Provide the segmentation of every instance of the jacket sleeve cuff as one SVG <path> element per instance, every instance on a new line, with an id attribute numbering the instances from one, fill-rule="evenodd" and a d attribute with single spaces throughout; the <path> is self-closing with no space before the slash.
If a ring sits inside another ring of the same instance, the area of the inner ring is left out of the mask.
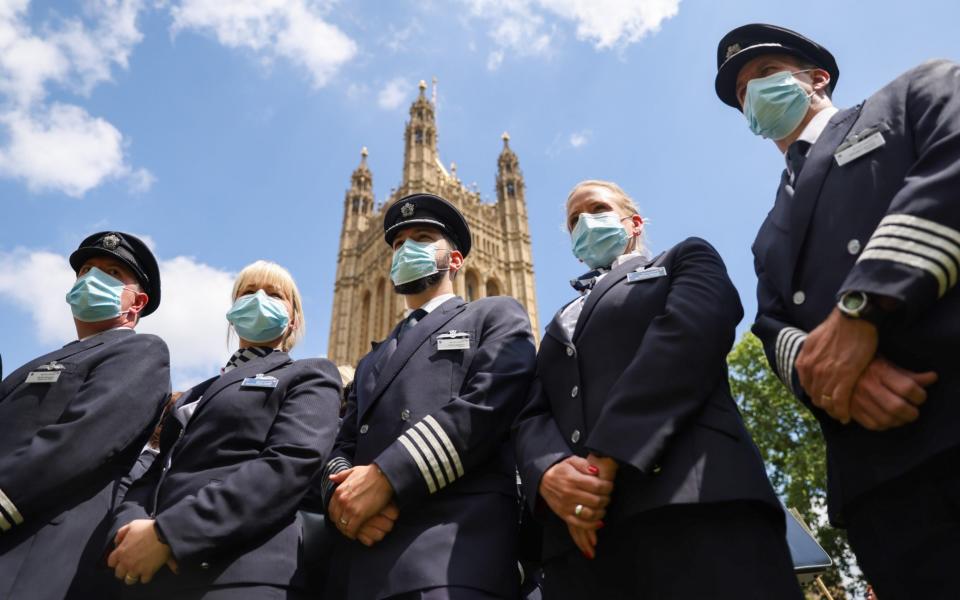
<path id="1" fill-rule="evenodd" d="M 7 532 L 15 526 L 22 524 L 24 520 L 19 510 L 4 491 L 0 488 L 0 532 Z"/>
<path id="2" fill-rule="evenodd" d="M 328 462 L 322 471 L 321 476 L 320 492 L 324 510 L 326 510 L 334 492 L 339 485 L 330 480 L 330 476 L 353 467 L 352 463 L 343 456 L 337 456 Z"/>
<path id="3" fill-rule="evenodd" d="M 960 232 L 931 220 L 908 214 L 891 214 L 884 217 L 866 245 L 839 292 L 858 291 L 890 297 L 904 303 L 908 313 L 915 313 L 925 305 L 941 297 L 957 284 L 960 261 Z"/>
<path id="4" fill-rule="evenodd" d="M 401 505 L 414 498 L 435 493 L 464 476 L 464 468 L 459 453 L 446 432 L 436 419 L 429 415 L 408 429 L 374 461 L 388 478 Z"/>

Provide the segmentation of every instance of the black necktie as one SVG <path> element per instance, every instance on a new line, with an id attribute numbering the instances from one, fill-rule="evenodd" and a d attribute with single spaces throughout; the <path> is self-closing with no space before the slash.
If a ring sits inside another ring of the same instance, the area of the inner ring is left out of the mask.
<path id="1" fill-rule="evenodd" d="M 406 318 L 397 335 L 398 342 L 408 330 L 414 326 L 428 314 L 424 309 L 420 308 L 411 312 Z"/>
<path id="2" fill-rule="evenodd" d="M 789 175 L 789 183 L 795 189 L 796 183 L 802 169 L 811 146 L 810 142 L 802 140 L 797 140 L 788 147 L 786 155 L 787 168 Z"/>

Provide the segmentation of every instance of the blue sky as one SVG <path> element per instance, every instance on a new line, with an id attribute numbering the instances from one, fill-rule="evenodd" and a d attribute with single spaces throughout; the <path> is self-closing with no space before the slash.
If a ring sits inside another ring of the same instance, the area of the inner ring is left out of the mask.
<path id="1" fill-rule="evenodd" d="M 459 177 L 492 198 L 500 134 L 508 130 L 526 178 L 541 325 L 573 294 L 566 280 L 582 271 L 562 230 L 562 202 L 572 185 L 584 178 L 614 179 L 633 195 L 650 222 L 648 232 L 656 252 L 694 234 L 718 247 L 744 300 L 746 330 L 756 309 L 750 243 L 772 202 L 783 161 L 772 143 L 752 136 L 740 114 L 720 103 L 713 93 L 716 42 L 728 29 L 749 22 L 772 22 L 796 29 L 827 46 L 842 69 L 834 100 L 841 107 L 856 103 L 903 71 L 930 57 L 960 58 L 960 40 L 955 31 L 960 8 L 954 1 L 919 0 L 908 3 L 630 0 L 558 0 L 342 1 L 100 0 L 82 3 L 35 0 L 0 0 L 0 349 L 6 371 L 73 338 L 72 325 L 63 295 L 73 279 L 64 259 L 86 234 L 108 228 L 148 236 L 164 266 L 164 305 L 142 325 L 169 339 L 178 384 L 184 385 L 212 372 L 228 353 L 223 315 L 232 274 L 259 257 L 275 260 L 292 270 L 304 295 L 309 331 L 296 356 L 325 354 L 343 198 L 362 146 L 368 146 L 378 201 L 399 183 L 404 120 L 420 79 L 439 78 L 439 150 L 444 163 L 457 162 Z"/>

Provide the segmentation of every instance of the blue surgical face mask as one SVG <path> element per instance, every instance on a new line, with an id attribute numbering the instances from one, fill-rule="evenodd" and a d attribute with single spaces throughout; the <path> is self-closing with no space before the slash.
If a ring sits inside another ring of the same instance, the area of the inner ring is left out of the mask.
<path id="1" fill-rule="evenodd" d="M 96 267 L 92 268 L 77 279 L 65 298 L 70 307 L 75 318 L 83 322 L 98 322 L 117 318 L 126 312 L 121 310 L 121 294 L 126 287 L 123 282 L 109 275 Z"/>
<path id="2" fill-rule="evenodd" d="M 269 296 L 261 289 L 255 293 L 242 296 L 236 299 L 231 309 L 227 312 L 226 317 L 243 340 L 256 343 L 272 341 L 282 336 L 289 323 L 289 315 L 285 303 L 278 299 Z"/>
<path id="3" fill-rule="evenodd" d="M 770 139 L 779 140 L 786 137 L 799 126 L 808 111 L 812 94 L 808 94 L 793 76 L 797 72 L 781 71 L 767 77 L 749 80 L 744 99 L 743 112 L 753 133 Z"/>
<path id="4" fill-rule="evenodd" d="M 418 242 L 408 238 L 393 254 L 390 276 L 394 284 L 398 286 L 432 275 L 446 269 L 439 269 L 436 258 L 437 249 L 436 242 L 428 243 Z"/>
<path id="5" fill-rule="evenodd" d="M 621 224 L 622 219 L 615 211 L 599 213 L 580 213 L 577 223 L 571 233 L 574 255 L 592 268 L 607 267 L 619 256 L 624 253 L 630 237 Z"/>

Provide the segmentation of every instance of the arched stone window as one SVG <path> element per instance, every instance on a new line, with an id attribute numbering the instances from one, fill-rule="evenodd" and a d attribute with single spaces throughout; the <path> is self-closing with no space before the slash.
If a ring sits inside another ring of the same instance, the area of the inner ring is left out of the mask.
<path id="1" fill-rule="evenodd" d="M 468 302 L 476 300 L 480 298 L 480 284 L 476 272 L 471 270 L 467 272 L 465 279 L 466 295 L 466 299 Z"/>
<path id="2" fill-rule="evenodd" d="M 501 295 L 500 287 L 498 283 L 494 278 L 489 278 L 486 283 L 486 297 Z"/>

